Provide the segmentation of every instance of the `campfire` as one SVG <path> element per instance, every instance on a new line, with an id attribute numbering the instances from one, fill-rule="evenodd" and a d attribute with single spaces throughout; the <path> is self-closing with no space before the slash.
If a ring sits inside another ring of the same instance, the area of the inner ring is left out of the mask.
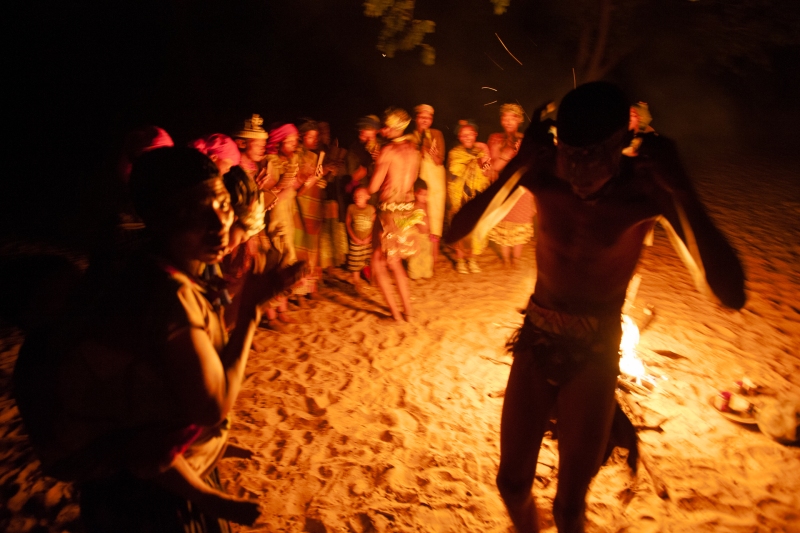
<path id="1" fill-rule="evenodd" d="M 621 355 L 619 363 L 620 372 L 624 375 L 637 380 L 641 380 L 646 374 L 646 372 L 643 361 L 637 355 L 635 349 L 639 342 L 640 336 L 639 329 L 633 321 L 628 315 L 622 315 L 622 336 L 620 344 L 620 353 Z"/>
<path id="2" fill-rule="evenodd" d="M 640 340 L 640 330 L 632 318 L 627 314 L 632 308 L 642 277 L 636 273 L 629 284 L 621 317 L 622 325 L 622 336 L 619 349 L 620 356 L 619 365 L 620 375 L 618 381 L 618 385 L 628 392 L 636 392 L 645 395 L 656 387 L 656 381 L 654 377 L 648 374 L 644 362 L 637 355 L 636 348 Z M 643 328 L 647 328 L 655 317 L 652 306 L 644 307 L 644 313 L 647 317 Z"/>
<path id="3" fill-rule="evenodd" d="M 657 385 L 656 377 L 648 373 L 644 362 L 637 354 L 636 348 L 640 339 L 640 331 L 636 324 L 630 316 L 623 314 L 621 318 L 622 322 L 622 336 L 619 349 L 620 355 L 619 365 L 620 375 L 618 381 L 618 385 L 628 392 L 635 392 L 641 394 L 647 394 L 655 389 Z M 667 379 L 664 375 L 660 379 Z"/>

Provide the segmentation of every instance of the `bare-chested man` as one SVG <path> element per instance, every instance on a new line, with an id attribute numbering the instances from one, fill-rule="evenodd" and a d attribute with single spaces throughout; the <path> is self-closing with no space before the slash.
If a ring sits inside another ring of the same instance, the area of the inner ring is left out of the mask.
<path id="1" fill-rule="evenodd" d="M 559 454 L 558 487 L 553 513 L 559 532 L 583 532 L 587 487 L 601 465 L 614 413 L 621 311 L 627 286 L 638 261 L 644 237 L 661 215 L 674 243 L 701 288 L 727 306 L 738 310 L 745 304 L 744 274 L 735 252 L 711 221 L 697 197 L 670 141 L 653 134 L 644 139 L 638 157 L 621 158 L 621 151 L 628 142 L 629 103 L 622 92 L 611 84 L 596 82 L 577 87 L 562 100 L 557 119 L 558 147 L 554 147 L 546 125 L 535 123 L 529 128 L 518 156 L 506 167 L 498 181 L 459 212 L 448 241 L 463 238 L 520 184 L 535 194 L 540 228 L 536 250 L 537 278 L 522 327 L 509 344 L 515 355 L 506 391 L 501 424 L 501 457 L 497 484 L 518 532 L 538 532 L 536 507 L 531 493 L 540 445 L 550 413 L 557 409 Z"/>
<path id="2" fill-rule="evenodd" d="M 410 256 L 417 250 L 416 231 L 414 224 L 414 202 L 413 186 L 418 174 L 419 159 L 415 144 L 402 135 L 410 122 L 410 117 L 404 110 L 390 108 L 386 113 L 382 132 L 388 143 L 381 149 L 369 187 L 370 194 L 379 193 L 378 215 L 374 225 L 372 267 L 373 274 L 389 306 L 392 316 L 396 321 L 409 320 L 412 315 L 407 274 L 401 260 Z M 403 314 L 399 310 L 392 291 L 387 268 L 392 271 L 403 306 Z"/>

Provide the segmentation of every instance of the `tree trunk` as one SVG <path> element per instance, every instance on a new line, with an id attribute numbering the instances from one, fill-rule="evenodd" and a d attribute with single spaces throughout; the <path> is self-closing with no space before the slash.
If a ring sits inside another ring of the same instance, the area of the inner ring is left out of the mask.
<path id="1" fill-rule="evenodd" d="M 600 80 L 620 58 L 609 59 L 607 55 L 608 43 L 612 19 L 611 15 L 614 8 L 612 0 L 600 0 L 600 10 L 596 25 L 586 23 L 581 34 L 576 65 L 576 70 L 579 82 L 583 83 Z"/>
<path id="2" fill-rule="evenodd" d="M 586 81 L 595 81 L 601 78 L 607 70 L 605 61 L 611 22 L 612 0 L 601 0 L 600 12 L 597 25 L 597 37 L 591 59 L 586 74 Z"/>

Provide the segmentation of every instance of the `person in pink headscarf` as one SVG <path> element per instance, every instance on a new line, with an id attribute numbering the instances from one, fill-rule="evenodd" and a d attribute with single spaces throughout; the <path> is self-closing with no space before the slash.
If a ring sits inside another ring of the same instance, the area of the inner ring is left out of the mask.
<path id="1" fill-rule="evenodd" d="M 170 135 L 163 129 L 156 126 L 148 125 L 136 129 L 130 132 L 126 137 L 124 142 L 119 164 L 119 175 L 121 182 L 127 184 L 133 162 L 141 155 L 146 152 L 158 148 L 175 146 Z"/>
<path id="2" fill-rule="evenodd" d="M 143 154 L 158 148 L 175 146 L 171 137 L 164 129 L 156 126 L 148 125 L 132 130 L 125 136 L 117 168 L 117 175 L 113 177 L 111 209 L 106 215 L 100 226 L 97 242 L 90 254 L 90 265 L 87 274 L 92 279 L 100 279 L 120 270 L 132 254 L 142 248 L 145 240 L 144 224 L 133 207 L 128 184 L 133 163 Z"/>
<path id="3" fill-rule="evenodd" d="M 228 174 L 233 167 L 238 166 L 241 160 L 241 154 L 238 146 L 232 138 L 226 135 L 217 133 L 192 141 L 189 145 L 205 155 L 215 164 L 219 171 L 220 176 L 224 176 Z M 231 229 L 231 239 L 232 243 L 229 248 L 233 249 L 247 238 L 246 232 L 241 224 L 234 224 Z"/>
<path id="4" fill-rule="evenodd" d="M 276 196 L 277 202 L 269 214 L 267 233 L 272 245 L 281 255 L 281 266 L 288 266 L 298 261 L 294 242 L 295 234 L 296 191 L 302 185 L 298 177 L 300 159 L 297 151 L 299 139 L 299 132 L 293 124 L 286 124 L 269 131 L 269 141 L 266 147 L 267 154 L 265 172 L 260 173 L 257 179 L 258 186 L 261 190 L 270 192 Z M 270 302 L 266 312 L 266 328 L 276 332 L 285 332 L 285 325 L 297 322 L 287 314 L 287 299 L 282 297 Z"/>
<path id="5" fill-rule="evenodd" d="M 213 134 L 207 137 L 198 139 L 190 143 L 191 146 L 207 156 L 215 163 L 219 170 L 221 177 L 229 172 L 232 167 L 239 165 L 242 157 L 238 146 L 232 138 L 223 134 Z"/>

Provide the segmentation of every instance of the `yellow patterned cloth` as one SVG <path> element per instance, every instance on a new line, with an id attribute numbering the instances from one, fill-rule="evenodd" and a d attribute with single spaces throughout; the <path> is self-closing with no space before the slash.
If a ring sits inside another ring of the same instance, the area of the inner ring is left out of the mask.
<path id="1" fill-rule="evenodd" d="M 422 134 L 416 130 L 411 136 L 412 141 L 416 144 L 420 152 L 419 177 L 427 183 L 428 199 L 428 208 L 427 212 L 430 231 L 432 235 L 439 236 L 443 235 L 443 225 L 445 214 L 447 180 L 445 166 L 439 163 L 429 154 L 428 150 L 435 146 L 444 155 L 445 145 L 444 138 L 440 130 L 428 129 Z"/>
<path id="2" fill-rule="evenodd" d="M 399 205 L 408 205 L 411 209 L 403 209 L 397 208 L 391 211 L 383 210 L 379 211 L 374 228 L 373 237 L 373 248 L 380 246 L 389 263 L 410 257 L 418 252 L 418 238 L 419 233 L 417 225 L 423 222 L 425 213 L 421 209 L 413 210 L 413 203 Z M 377 235 L 378 243 L 374 242 Z"/>
<path id="3" fill-rule="evenodd" d="M 417 241 L 418 249 L 415 254 L 407 259 L 407 271 L 409 278 L 413 280 L 420 279 L 430 279 L 433 275 L 433 258 L 432 254 L 433 244 L 430 239 L 430 234 L 420 232 L 417 236 Z"/>
<path id="4" fill-rule="evenodd" d="M 289 160 L 277 155 L 268 155 L 268 171 L 270 178 L 276 182 L 275 190 L 288 190 L 288 197 L 280 199 L 269 213 L 267 233 L 273 245 L 282 255 L 281 263 L 284 267 L 297 262 L 297 255 L 294 244 L 295 240 L 296 182 L 299 165 L 299 160 L 296 153 Z"/>
<path id="5" fill-rule="evenodd" d="M 323 226 L 325 190 L 320 181 L 314 177 L 317 165 L 318 155 L 308 150 L 303 149 L 300 153 L 300 162 L 298 178 L 311 184 L 301 187 L 298 191 L 296 197 L 294 245 L 299 259 L 308 261 L 311 267 L 319 266 L 319 260 L 320 234 Z"/>
<path id="6" fill-rule="evenodd" d="M 518 223 L 506 221 L 501 221 L 489 231 L 488 236 L 489 240 L 503 246 L 511 247 L 528 243 L 533 238 L 534 232 L 534 227 L 533 223 Z"/>
<path id="7" fill-rule="evenodd" d="M 462 144 L 449 151 L 448 156 L 447 210 L 447 216 L 448 224 L 464 204 L 489 187 L 491 180 L 483 172 L 479 161 L 489 155 L 484 150 L 476 147 L 471 150 L 466 149 Z M 473 255 L 479 255 L 486 246 L 486 238 L 478 239 L 474 235 L 471 239 L 471 247 Z"/>

